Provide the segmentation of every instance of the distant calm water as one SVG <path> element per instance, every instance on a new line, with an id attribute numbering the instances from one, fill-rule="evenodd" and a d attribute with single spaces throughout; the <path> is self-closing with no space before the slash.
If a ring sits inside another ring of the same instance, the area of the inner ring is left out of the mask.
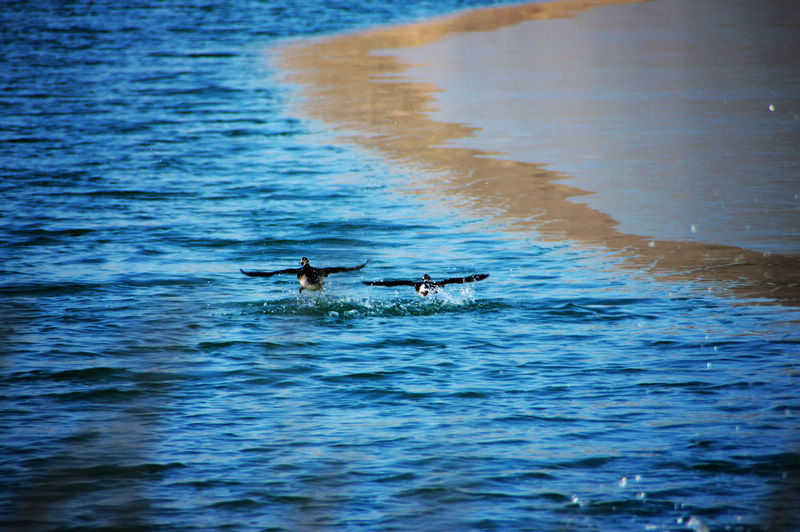
<path id="1" fill-rule="evenodd" d="M 725 287 L 658 283 L 619 269 L 603 251 L 537 241 L 533 234 L 511 233 L 469 213 L 437 208 L 436 200 L 404 193 L 405 174 L 372 155 L 333 142 L 323 126 L 289 117 L 290 88 L 278 85 L 267 52 L 283 39 L 408 20 L 485 2 L 352 2 L 334 7 L 235 0 L 224 2 L 5 2 L 0 10 L 2 56 L 0 222 L 0 527 L 11 530 L 118 529 L 189 530 L 763 530 L 792 518 L 799 494 L 798 310 L 771 305 L 753 306 L 725 296 Z M 304 254 L 319 266 L 370 263 L 363 271 L 331 277 L 326 293 L 299 296 L 294 278 L 246 279 L 237 270 L 292 268 Z M 487 271 L 491 278 L 421 301 L 410 290 L 362 286 L 361 280 L 425 274 L 437 277 Z"/>
<path id="2" fill-rule="evenodd" d="M 528 21 L 488 33 L 459 33 L 427 46 L 395 51 L 412 66 L 409 77 L 444 89 L 436 94 L 436 120 L 479 126 L 474 136 L 453 142 L 459 146 L 501 153 L 516 161 L 538 163 L 565 174 L 565 183 L 592 193 L 578 200 L 617 219 L 620 231 L 665 240 L 692 241 L 737 246 L 764 252 L 800 255 L 800 11 L 796 0 L 668 0 L 600 7 L 566 19 Z"/>

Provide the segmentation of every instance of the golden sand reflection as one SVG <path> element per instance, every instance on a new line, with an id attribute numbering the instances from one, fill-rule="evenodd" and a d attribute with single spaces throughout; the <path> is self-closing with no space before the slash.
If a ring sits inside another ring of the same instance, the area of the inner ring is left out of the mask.
<path id="1" fill-rule="evenodd" d="M 512 230 L 535 231 L 542 239 L 571 241 L 584 245 L 606 248 L 624 257 L 624 266 L 647 270 L 657 277 L 723 283 L 727 289 L 741 296 L 772 298 L 791 305 L 800 305 L 800 257 L 768 254 L 727 246 L 690 242 L 656 241 L 646 236 L 621 233 L 614 218 L 579 202 L 585 191 L 560 183 L 566 175 L 545 169 L 542 165 L 501 159 L 495 153 L 451 146 L 452 141 L 473 135 L 476 128 L 462 124 L 433 121 L 429 113 L 435 109 L 434 94 L 442 89 L 432 84 L 412 82 L 403 77 L 410 66 L 386 50 L 427 45 L 453 33 L 489 31 L 530 20 L 567 17 L 597 6 L 635 2 L 638 0 L 570 0 L 543 4 L 533 3 L 473 10 L 414 24 L 401 25 L 293 43 L 278 50 L 277 61 L 291 82 L 299 85 L 303 98 L 298 111 L 332 125 L 346 140 L 376 151 L 393 163 L 418 168 L 415 181 L 408 184 L 409 190 L 431 189 L 441 197 L 458 197 L 457 202 L 480 215 L 491 213 Z"/>

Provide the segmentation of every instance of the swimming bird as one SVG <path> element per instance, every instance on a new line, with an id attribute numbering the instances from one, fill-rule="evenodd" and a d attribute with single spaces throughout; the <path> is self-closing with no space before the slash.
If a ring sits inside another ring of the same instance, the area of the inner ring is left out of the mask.
<path id="1" fill-rule="evenodd" d="M 489 274 L 477 274 L 464 277 L 451 278 L 433 282 L 428 274 L 424 274 L 420 281 L 400 280 L 362 281 L 362 284 L 378 286 L 414 286 L 417 296 L 424 298 L 430 294 L 434 294 L 440 291 L 440 287 L 449 284 L 461 284 L 469 282 L 481 281 L 489 277 Z"/>
<path id="2" fill-rule="evenodd" d="M 336 267 L 318 268 L 310 266 L 308 258 L 302 257 L 300 261 L 301 268 L 291 268 L 268 272 L 264 271 L 247 271 L 240 269 L 241 273 L 248 276 L 255 277 L 268 277 L 280 274 L 295 274 L 300 284 L 300 293 L 305 289 L 312 291 L 316 291 L 323 288 L 323 278 L 331 274 L 359 270 L 365 266 L 369 261 L 357 266 L 351 267 Z"/>

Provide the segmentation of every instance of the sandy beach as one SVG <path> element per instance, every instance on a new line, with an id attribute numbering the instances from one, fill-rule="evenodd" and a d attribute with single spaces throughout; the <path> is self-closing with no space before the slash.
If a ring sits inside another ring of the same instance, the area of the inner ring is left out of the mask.
<path id="1" fill-rule="evenodd" d="M 587 202 L 589 190 L 572 185 L 569 175 L 543 161 L 515 160 L 507 154 L 513 150 L 476 146 L 464 141 L 480 138 L 480 127 L 470 124 L 470 117 L 451 121 L 437 120 L 439 85 L 408 74 L 418 65 L 410 64 L 398 50 L 425 47 L 451 36 L 477 34 L 485 37 L 502 28 L 513 27 L 527 21 L 565 19 L 602 6 L 637 3 L 598 1 L 535 3 L 468 11 L 439 19 L 294 43 L 278 50 L 277 63 L 300 88 L 302 100 L 298 102 L 298 112 L 331 125 L 345 140 L 378 152 L 393 163 L 420 169 L 415 182 L 408 183 L 409 192 L 429 190 L 438 198 L 449 198 L 478 216 L 493 217 L 510 230 L 531 231 L 543 239 L 572 241 L 577 245 L 612 251 L 620 257 L 622 266 L 647 271 L 657 278 L 715 282 L 739 296 L 772 298 L 793 305 L 800 303 L 800 257 L 750 250 L 738 246 L 707 242 L 661 239 L 651 234 L 640 234 L 620 227 L 619 219 Z M 670 216 L 670 212 L 655 212 L 653 216 Z"/>

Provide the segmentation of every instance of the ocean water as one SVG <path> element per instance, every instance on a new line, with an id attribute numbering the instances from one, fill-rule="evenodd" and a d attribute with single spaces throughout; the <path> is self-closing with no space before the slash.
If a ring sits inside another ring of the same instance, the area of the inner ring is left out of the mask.
<path id="1" fill-rule="evenodd" d="M 340 5 L 290 4 L 237 0 L 225 2 L 142 2 L 126 5 L 110 2 L 5 2 L 0 12 L 2 58 L 0 283 L 0 527 L 10 530 L 788 530 L 797 527 L 800 328 L 797 309 L 730 297 L 724 285 L 669 284 L 615 267 L 618 257 L 569 242 L 546 242 L 404 188 L 408 171 L 334 139 L 325 125 L 301 120 L 288 112 L 294 94 L 269 63 L 270 50 L 285 40 L 431 16 L 484 2 L 352 2 Z M 362 271 L 331 276 L 323 293 L 300 293 L 292 275 L 253 280 L 238 270 L 293 268 L 302 255 L 318 266 L 348 266 L 370 261 Z M 418 277 L 427 272 L 435 278 L 486 272 L 491 278 L 422 300 L 409 289 L 363 286 L 361 280 Z"/>

